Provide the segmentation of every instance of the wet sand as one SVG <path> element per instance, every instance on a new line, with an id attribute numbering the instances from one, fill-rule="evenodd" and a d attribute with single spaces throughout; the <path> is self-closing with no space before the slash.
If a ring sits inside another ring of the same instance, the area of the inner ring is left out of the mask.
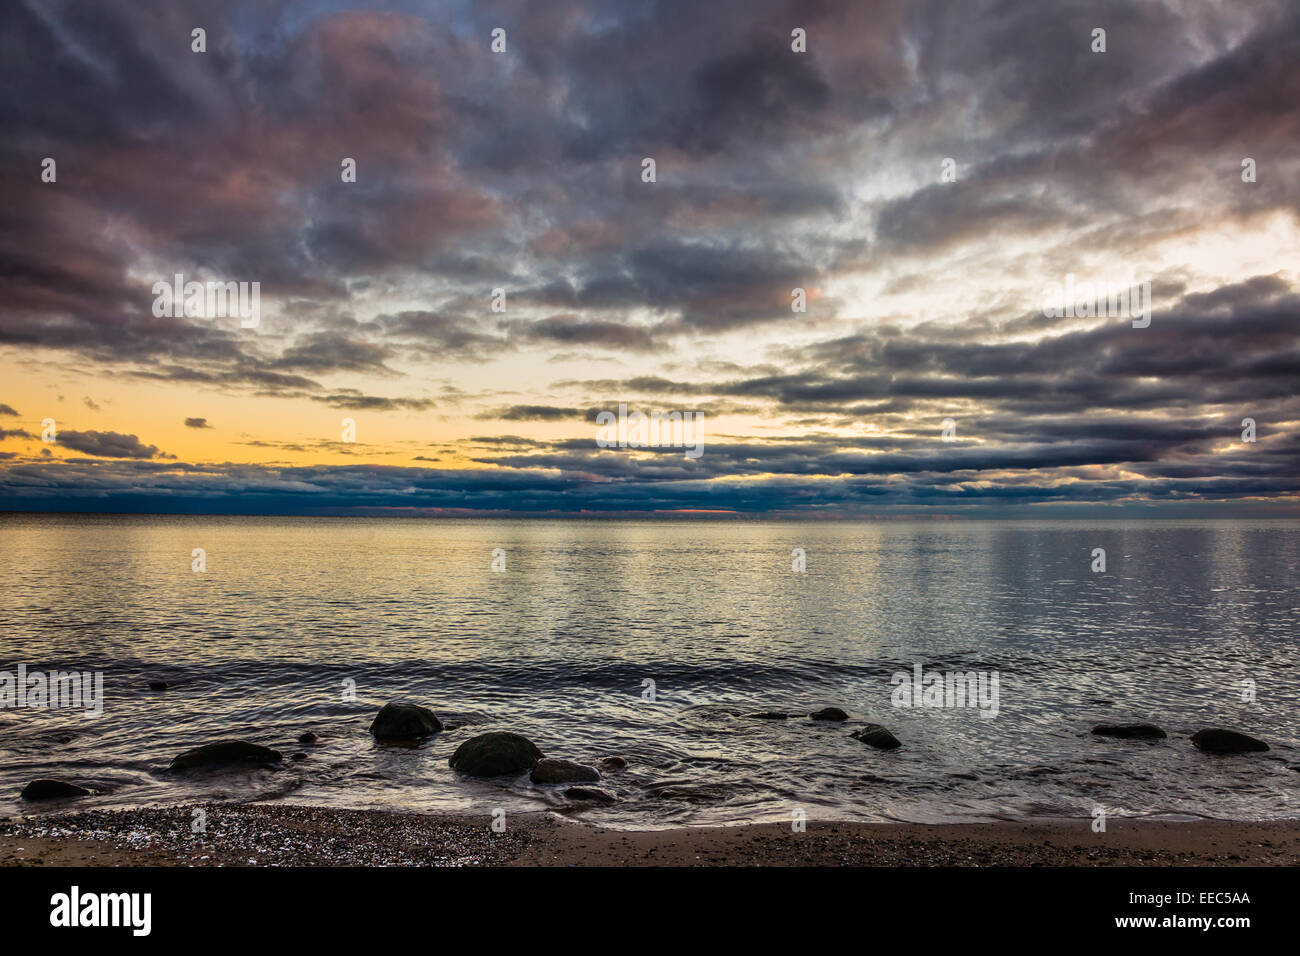
<path id="1" fill-rule="evenodd" d="M 274 805 L 203 804 L 206 832 L 194 833 L 195 806 L 73 812 L 0 821 L 0 865 L 11 866 L 693 866 L 1294 866 L 1300 864 L 1300 821 L 1272 822 L 1109 820 L 1106 833 L 1092 833 L 1091 820 L 929 825 L 913 824 L 809 823 L 805 832 L 792 832 L 788 823 L 639 831 L 607 830 L 541 813 L 510 816 L 504 832 L 494 832 L 483 817 L 432 815 Z"/>

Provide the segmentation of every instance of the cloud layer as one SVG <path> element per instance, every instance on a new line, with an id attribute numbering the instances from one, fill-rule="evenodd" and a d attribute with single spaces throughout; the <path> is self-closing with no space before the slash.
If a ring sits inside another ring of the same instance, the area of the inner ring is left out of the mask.
<path id="1" fill-rule="evenodd" d="M 1300 10 L 1291 2 L 920 3 L 659 2 L 632 8 L 612 2 L 339 5 L 147 0 L 133 4 L 14 2 L 1 12 L 0 361 L 25 386 L 0 395 L 0 507 L 122 510 L 585 514 L 726 512 L 841 516 L 1194 506 L 1211 513 L 1296 513 L 1300 467 L 1300 289 Z M 620 403 L 705 414 L 706 454 L 599 448 L 594 415 Z M 261 283 L 263 322 L 251 331 L 234 319 L 153 315 L 151 286 L 175 276 Z M 1151 283 L 1152 324 L 1136 329 L 1128 316 L 1046 316 L 1042 292 L 1067 280 Z M 289 424 L 346 415 L 383 440 L 355 446 Z M 42 443 L 40 425 L 63 382 L 85 408 Z M 130 409 L 160 402 L 175 409 L 165 430 Z M 284 461 L 238 459 L 253 449 L 276 449 Z M 488 47 L 495 27 L 507 30 L 506 53 Z M 206 53 L 191 51 L 191 30 L 206 29 Z M 793 28 L 806 31 L 807 53 L 791 50 Z M 45 157 L 57 162 L 56 181 L 41 181 Z M 641 179 L 645 157 L 656 160 L 656 182 Z M 792 312 L 792 290 L 803 290 L 808 311 Z M 1096 27 L 1106 29 L 1106 52 L 1092 51 Z"/>

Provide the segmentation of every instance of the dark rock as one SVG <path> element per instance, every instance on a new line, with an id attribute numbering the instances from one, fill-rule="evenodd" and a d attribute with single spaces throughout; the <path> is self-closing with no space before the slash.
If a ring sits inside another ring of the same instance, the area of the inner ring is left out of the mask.
<path id="1" fill-rule="evenodd" d="M 565 797 L 573 800 L 606 803 L 616 802 L 616 796 L 607 789 L 596 787 L 579 787 L 568 787 L 564 792 Z"/>
<path id="2" fill-rule="evenodd" d="M 610 756 L 601 759 L 600 764 L 601 769 L 607 771 L 623 770 L 627 765 L 626 759 L 619 756 Z"/>
<path id="3" fill-rule="evenodd" d="M 39 779 L 31 782 L 23 789 L 20 795 L 22 799 L 32 801 L 89 796 L 94 795 L 95 791 L 63 781 L 46 779 Z"/>
<path id="4" fill-rule="evenodd" d="M 472 776 L 488 777 L 515 773 L 531 769 L 544 755 L 531 741 L 520 735 L 507 732 L 490 732 L 473 737 L 460 745 L 448 761 L 452 768 Z"/>
<path id="5" fill-rule="evenodd" d="M 1228 754 L 1269 751 L 1270 747 L 1265 743 L 1242 733 L 1220 728 L 1207 728 L 1197 732 L 1190 738 L 1196 747 L 1205 752 L 1219 754 Z"/>
<path id="6" fill-rule="evenodd" d="M 560 758 L 541 758 L 532 768 L 530 779 L 533 783 L 544 784 L 595 782 L 601 779 L 600 774 L 595 768 Z"/>
<path id="7" fill-rule="evenodd" d="M 291 760 L 296 761 L 303 761 L 307 759 L 307 754 L 300 752 L 296 752 L 291 755 Z"/>
<path id="8" fill-rule="evenodd" d="M 889 750 L 901 746 L 901 742 L 882 725 L 874 724 L 868 724 L 858 731 L 851 734 L 853 738 L 877 748 Z"/>
<path id="9" fill-rule="evenodd" d="M 744 715 L 748 718 L 770 720 L 785 720 L 794 715 L 778 712 L 760 712 Z"/>
<path id="10" fill-rule="evenodd" d="M 269 748 L 240 740 L 211 743 L 185 752 L 172 760 L 168 770 L 183 771 L 198 769 L 216 769 L 236 765 L 270 765 L 282 761 L 282 754 Z"/>
<path id="11" fill-rule="evenodd" d="M 157 680 L 153 680 L 148 683 L 149 689 L 157 691 L 167 690 L 169 685 L 165 681 Z"/>
<path id="12" fill-rule="evenodd" d="M 831 721 L 844 721 L 848 719 L 848 714 L 844 711 L 835 707 L 828 707 L 808 715 L 812 720 Z"/>
<path id="13" fill-rule="evenodd" d="M 1157 726 L 1147 723 L 1139 723 L 1135 724 L 1107 725 L 1097 725 L 1092 728 L 1091 733 L 1097 735 L 1128 739 L 1163 739 L 1167 737 L 1167 733 Z"/>
<path id="14" fill-rule="evenodd" d="M 314 732 L 304 732 L 297 738 L 299 743 L 306 744 L 313 744 L 317 742 L 319 738 Z"/>
<path id="15" fill-rule="evenodd" d="M 390 702 L 381 709 L 370 726 L 369 732 L 377 738 L 399 739 L 426 736 L 442 730 L 443 726 L 437 717 L 428 709 L 417 705 L 397 702 Z"/>

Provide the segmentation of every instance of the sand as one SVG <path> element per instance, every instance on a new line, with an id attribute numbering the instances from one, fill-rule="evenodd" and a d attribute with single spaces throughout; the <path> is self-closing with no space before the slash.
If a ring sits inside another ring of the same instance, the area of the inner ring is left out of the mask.
<path id="1" fill-rule="evenodd" d="M 792 832 L 788 823 L 637 831 L 608 830 L 539 813 L 510 816 L 504 832 L 493 832 L 485 818 L 254 804 L 205 804 L 206 832 L 193 833 L 194 806 L 87 811 L 0 821 L 0 866 L 587 866 L 1105 866 L 1295 866 L 1300 863 L 1300 822 L 1163 821 L 1110 819 L 1105 833 L 1092 833 L 1090 820 L 929 825 L 809 822 L 805 832 Z"/>

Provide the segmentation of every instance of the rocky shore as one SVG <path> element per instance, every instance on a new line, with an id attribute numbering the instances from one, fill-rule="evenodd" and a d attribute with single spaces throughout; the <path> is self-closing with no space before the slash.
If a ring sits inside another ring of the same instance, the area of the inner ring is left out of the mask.
<path id="1" fill-rule="evenodd" d="M 619 796 L 608 787 L 580 785 L 603 783 L 606 776 L 627 769 L 627 759 L 613 754 L 583 762 L 545 753 L 529 738 L 509 731 L 488 731 L 464 740 L 446 761 L 460 776 L 488 778 L 527 774 L 534 787 L 568 787 L 557 791 L 574 805 L 618 803 Z M 283 763 L 285 754 L 271 746 L 228 738 L 200 745 L 173 757 L 164 772 L 178 776 L 193 772 L 208 774 L 259 768 L 275 770 Z M 410 745 L 450 729 L 431 709 L 406 701 L 390 701 L 379 710 L 367 731 L 379 743 Z M 769 711 L 734 714 L 745 720 L 849 723 L 849 736 L 876 750 L 893 751 L 905 745 L 882 724 L 856 721 L 845 711 L 833 706 L 814 712 Z M 1202 752 L 1219 755 L 1239 755 L 1269 752 L 1270 745 L 1240 732 L 1221 728 L 1204 728 L 1190 735 L 1190 744 Z M 40 778 L 30 781 L 20 793 L 22 801 L 30 803 L 57 801 L 62 804 L 108 792 L 75 780 Z M 1095 725 L 1090 734 L 1117 740 L 1164 741 L 1169 737 L 1164 730 L 1150 723 Z M 315 732 L 306 730 L 297 737 L 297 745 L 305 749 L 290 754 L 290 761 L 308 760 L 308 751 L 324 744 Z"/>
<path id="2" fill-rule="evenodd" d="M 82 811 L 0 822 L 0 866 L 821 866 L 1294 866 L 1300 863 L 1300 822 L 1268 822 L 1111 820 L 1105 833 L 1093 833 L 1088 820 L 944 825 L 836 823 L 809 823 L 802 833 L 785 824 L 633 831 L 609 830 L 539 814 L 514 814 L 500 833 L 483 816 L 446 816 L 264 804 L 208 804 L 192 806 Z M 202 817 L 203 832 L 194 832 L 195 820 Z"/>
<path id="3" fill-rule="evenodd" d="M 301 806 L 278 803 L 210 803 L 187 806 L 76 810 L 79 799 L 104 793 L 83 780 L 35 779 L 22 790 L 22 801 L 47 813 L 0 822 L 0 865 L 346 866 L 651 865 L 862 865 L 866 866 L 1131 865 L 1296 865 L 1300 860 L 1300 822 L 1246 823 L 1223 821 L 1180 822 L 1111 818 L 1104 833 L 1094 833 L 1091 820 L 945 825 L 841 823 L 773 824 L 632 831 L 605 830 L 545 812 L 515 813 L 506 819 Z M 464 739 L 447 759 L 448 768 L 462 778 L 522 777 L 566 810 L 620 802 L 617 784 L 630 762 L 620 755 L 549 753 L 521 734 L 494 729 Z M 1236 731 L 1208 727 L 1176 741 L 1154 723 L 1096 724 L 1090 733 L 1128 747 L 1167 743 L 1217 755 L 1249 755 L 1269 752 L 1269 744 Z M 201 744 L 172 757 L 162 775 L 216 774 L 283 767 L 287 754 L 268 745 L 229 739 Z M 452 728 L 423 705 L 394 701 L 381 708 L 367 730 L 377 743 L 404 746 Z M 886 728 L 830 706 L 819 711 L 735 713 L 741 719 L 844 723 L 843 733 L 885 756 L 908 745 Z M 304 728 L 287 748 L 289 761 L 306 760 L 331 742 Z"/>

